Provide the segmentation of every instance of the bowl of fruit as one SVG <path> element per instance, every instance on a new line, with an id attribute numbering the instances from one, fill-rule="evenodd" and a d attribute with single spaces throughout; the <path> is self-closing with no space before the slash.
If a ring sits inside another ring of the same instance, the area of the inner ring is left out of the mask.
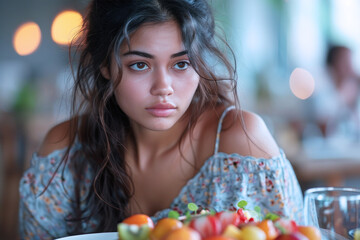
<path id="1" fill-rule="evenodd" d="M 189 210 L 184 216 L 180 216 L 175 212 L 170 212 L 168 217 L 159 220 L 155 225 L 149 216 L 141 214 L 137 214 L 130 217 L 118 224 L 118 239 L 121 240 L 214 240 L 318 240 L 322 239 L 320 230 L 314 227 L 299 225 L 293 220 L 272 214 L 268 214 L 262 218 L 259 207 L 251 210 L 245 208 L 246 202 L 242 201 L 237 205 L 240 206 L 236 211 L 226 211 L 216 212 L 207 210 L 199 212 L 197 207 L 193 202 L 188 205 Z"/>
<path id="2" fill-rule="evenodd" d="M 117 225 L 117 232 L 107 233 L 87 234 L 57 239 L 60 240 L 321 240 L 331 239 L 338 240 L 346 239 L 340 236 L 335 236 L 329 232 L 317 228 L 312 226 L 299 225 L 293 220 L 270 213 L 265 216 L 262 216 L 260 208 L 256 207 L 252 210 L 246 208 L 247 203 L 241 200 L 238 204 L 239 208 L 234 211 L 223 211 L 217 212 L 210 210 L 201 210 L 193 203 L 188 203 L 188 210 L 182 217 L 175 211 L 170 211 L 167 217 L 160 220 L 155 224 L 150 216 L 143 214 L 136 214 L 127 218 Z"/>

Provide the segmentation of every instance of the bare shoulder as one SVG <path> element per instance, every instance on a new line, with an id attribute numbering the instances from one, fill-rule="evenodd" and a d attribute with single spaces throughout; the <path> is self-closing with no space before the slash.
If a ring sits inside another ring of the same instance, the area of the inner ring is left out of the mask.
<path id="1" fill-rule="evenodd" d="M 227 153 L 237 153 L 246 156 L 253 156 L 259 158 L 268 158 L 279 155 L 279 148 L 262 118 L 258 115 L 252 112 L 237 110 L 231 110 L 226 116 L 223 123 L 222 131 L 220 136 L 219 151 Z"/>
<path id="2" fill-rule="evenodd" d="M 46 156 L 52 152 L 56 150 L 62 149 L 68 146 L 70 142 L 70 135 L 71 137 L 70 130 L 70 120 L 63 122 L 51 128 L 46 135 L 38 151 L 38 155 L 41 156 Z"/>

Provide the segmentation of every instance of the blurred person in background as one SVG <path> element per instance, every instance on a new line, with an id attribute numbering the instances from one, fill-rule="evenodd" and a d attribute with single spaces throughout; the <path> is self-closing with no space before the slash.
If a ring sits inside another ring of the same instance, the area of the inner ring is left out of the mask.
<path id="1" fill-rule="evenodd" d="M 315 115 L 317 124 L 324 138 L 338 138 L 354 141 L 359 141 L 360 125 L 360 86 L 360 77 L 356 72 L 353 65 L 351 49 L 345 46 L 335 45 L 329 47 L 326 56 L 326 64 L 328 76 L 328 81 L 324 81 L 322 85 L 317 87 L 314 97 L 315 99 Z"/>

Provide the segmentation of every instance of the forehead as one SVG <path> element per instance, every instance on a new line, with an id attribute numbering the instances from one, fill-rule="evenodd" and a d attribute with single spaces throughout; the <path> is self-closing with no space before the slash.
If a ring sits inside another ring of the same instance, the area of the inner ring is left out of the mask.
<path id="1" fill-rule="evenodd" d="M 183 49 L 182 35 L 180 29 L 179 25 L 174 21 L 167 21 L 169 22 L 155 23 L 146 23 L 142 25 L 135 31 L 130 35 L 130 50 L 135 48 L 139 50 L 149 48 L 159 48 L 165 50 L 170 47 L 173 48 L 179 48 Z M 127 44 L 123 46 L 123 50 L 129 49 L 129 46 Z"/>

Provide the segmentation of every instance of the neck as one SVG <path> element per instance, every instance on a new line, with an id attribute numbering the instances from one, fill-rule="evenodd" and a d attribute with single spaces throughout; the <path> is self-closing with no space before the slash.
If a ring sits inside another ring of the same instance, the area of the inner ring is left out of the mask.
<path id="1" fill-rule="evenodd" d="M 176 151 L 178 148 L 183 135 L 187 128 L 188 118 L 179 120 L 172 128 L 165 131 L 155 131 L 138 127 L 136 126 L 132 126 L 133 133 L 135 142 L 134 147 L 127 148 L 130 150 L 129 152 L 130 161 L 134 161 L 135 165 L 140 169 L 147 169 L 148 167 L 156 162 L 161 161 L 170 153 Z"/>

